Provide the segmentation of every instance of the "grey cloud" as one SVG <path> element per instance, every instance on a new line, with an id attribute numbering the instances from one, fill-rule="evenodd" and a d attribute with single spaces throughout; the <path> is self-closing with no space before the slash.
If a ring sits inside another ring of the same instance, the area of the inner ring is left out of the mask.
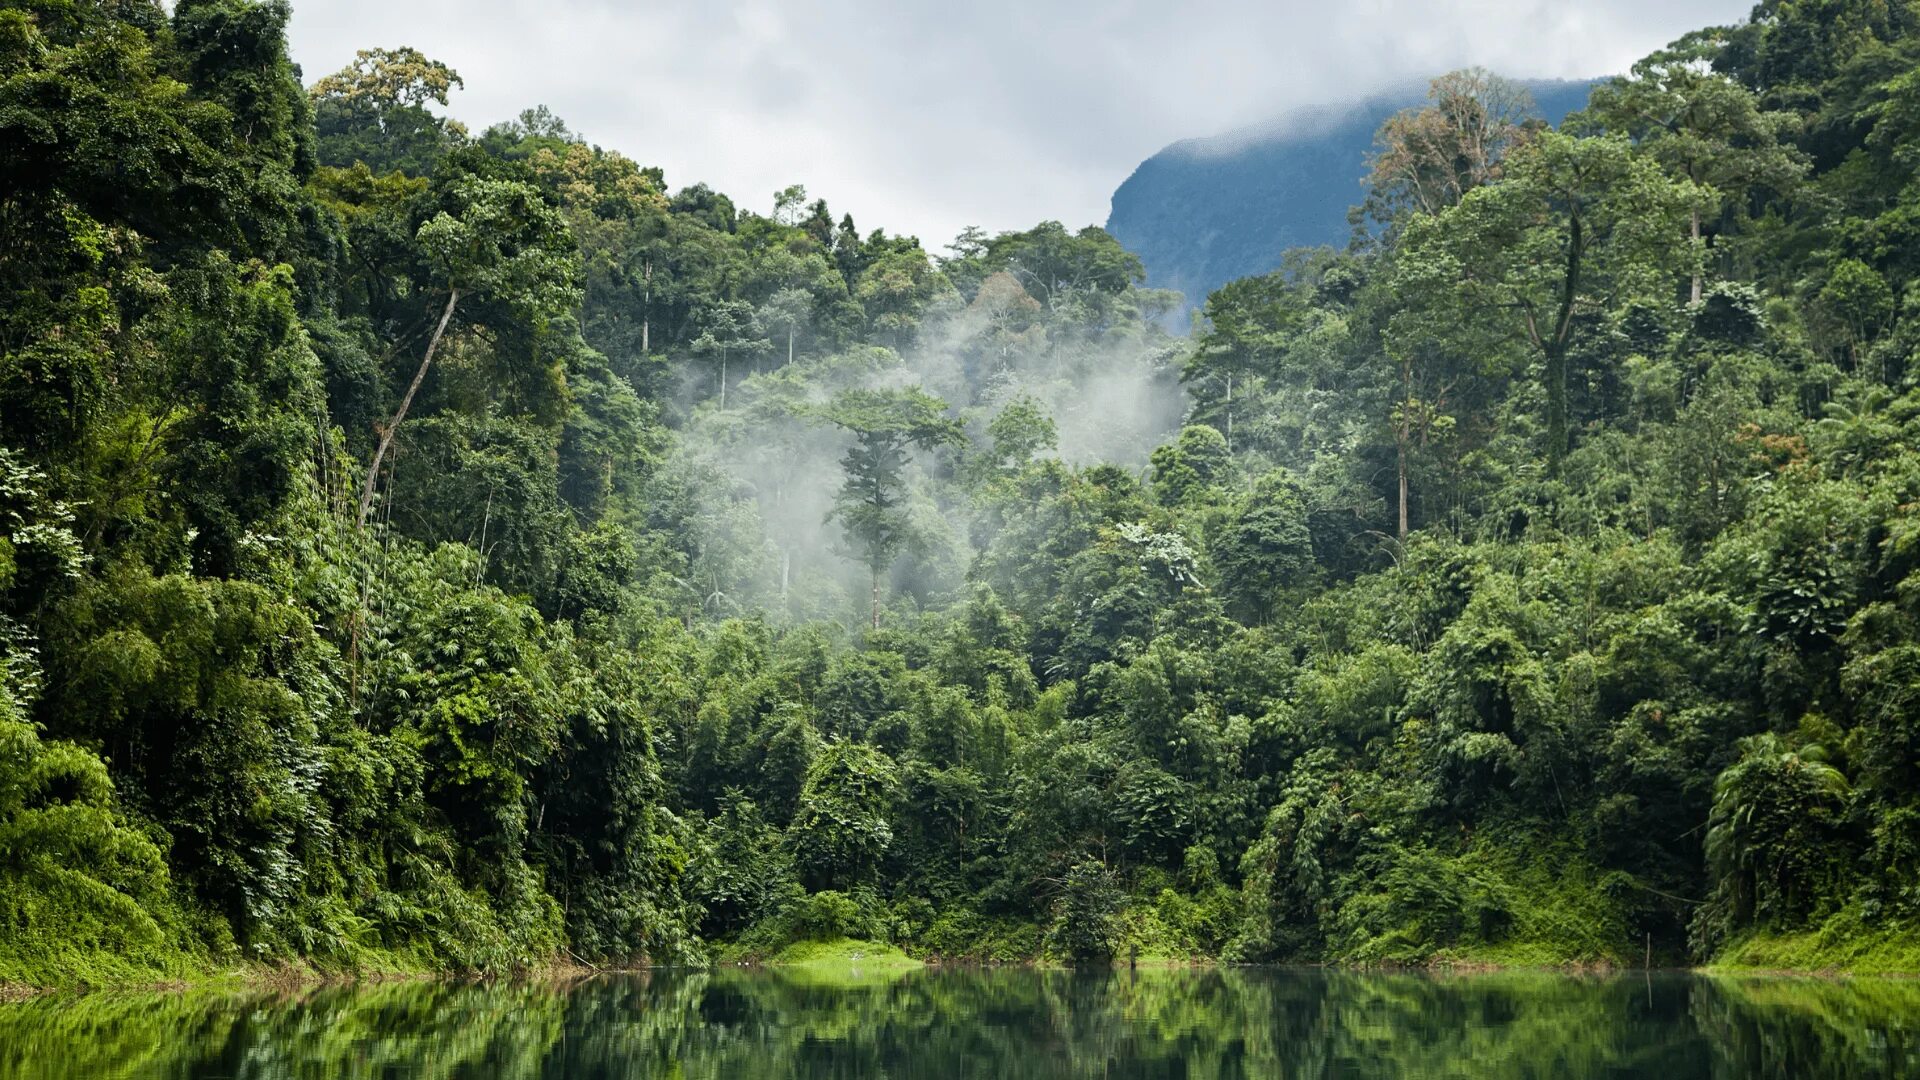
<path id="1" fill-rule="evenodd" d="M 984 0 L 969 4 L 851 0 L 617 3 L 612 0 L 296 0 L 292 46 L 310 79 L 337 69 L 361 46 L 412 44 L 458 68 L 468 81 L 452 111 L 474 129 L 545 103 L 590 139 L 666 169 L 673 185 L 704 180 L 763 211 L 775 190 L 798 181 L 862 223 L 917 235 L 936 248 L 966 224 L 1016 229 L 1049 217 L 1076 224 L 1104 220 L 1107 196 L 1139 160 L 1171 141 L 1258 123 L 1311 104 L 1349 99 L 1472 63 L 1522 77 L 1579 77 L 1613 72 L 1690 28 L 1740 19 L 1750 6 L 1743 0 L 1355 0 L 1307 3 Z"/>

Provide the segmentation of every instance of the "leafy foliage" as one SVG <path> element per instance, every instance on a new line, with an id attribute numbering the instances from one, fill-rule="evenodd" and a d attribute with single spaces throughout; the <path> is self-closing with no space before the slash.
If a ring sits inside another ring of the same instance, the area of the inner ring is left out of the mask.
<path id="1" fill-rule="evenodd" d="M 1919 39 L 1904 6 L 1766 4 L 1746 26 L 1689 36 L 1607 86 L 1559 131 L 1524 122 L 1510 87 L 1463 72 L 1383 133 L 1368 235 L 1215 292 L 1193 337 L 1169 338 L 1139 262 L 1099 229 L 963 233 L 941 258 L 786 188 L 766 215 L 586 143 L 543 108 L 474 137 L 435 112 L 458 76 L 413 49 L 375 50 L 303 94 L 285 57 L 283 4 L 184 0 L 167 16 L 149 5 L 11 4 L 0 25 L 0 783 L 0 980 L 131 980 L 237 962 L 500 971 L 549 961 L 834 954 L 840 936 L 941 956 L 1547 962 L 1807 955 L 1814 946 L 1888 967 L 1920 923 L 1920 457 L 1912 232 Z"/>

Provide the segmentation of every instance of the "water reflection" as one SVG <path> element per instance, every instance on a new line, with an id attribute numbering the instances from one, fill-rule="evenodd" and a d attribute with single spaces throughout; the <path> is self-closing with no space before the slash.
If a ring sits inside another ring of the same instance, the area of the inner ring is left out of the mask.
<path id="1" fill-rule="evenodd" d="M 1017 970 L 933 970 L 892 977 L 830 978 L 778 972 L 724 970 L 611 977 L 571 984 L 457 985 L 406 983 L 268 993 L 103 994 L 46 998 L 0 1006 L 0 1077 L 45 1080 L 87 1077 L 276 1080 L 299 1078 L 678 1078 L 1163 1077 L 1855 1077 L 1920 1075 L 1920 983 L 1778 979 L 1732 980 L 1682 976 L 1575 978 L 1534 973 L 1454 977 L 1291 970 L 1165 971 L 1087 974 Z"/>

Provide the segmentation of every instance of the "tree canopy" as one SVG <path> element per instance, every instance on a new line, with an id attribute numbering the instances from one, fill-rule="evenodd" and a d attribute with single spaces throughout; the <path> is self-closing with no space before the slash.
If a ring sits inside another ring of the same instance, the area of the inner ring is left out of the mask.
<path id="1" fill-rule="evenodd" d="M 1514 87 L 1477 70 L 1438 79 L 1431 103 L 1384 126 L 1350 247 L 1289 252 L 1278 271 L 1215 291 L 1189 337 L 1162 325 L 1179 299 L 1144 287 L 1141 262 L 1098 228 L 969 229 L 938 253 L 791 187 L 740 201 L 598 146 L 543 106 L 475 135 L 443 114 L 460 76 L 414 47 L 367 49 L 346 70 L 300 87 L 272 0 L 182 0 L 177 5 L 0 3 L 0 982 L 147 981 L 244 961 L 361 969 L 512 970 L 567 956 L 593 964 L 767 956 L 810 936 L 885 939 L 923 956 L 1098 961 L 1129 952 L 1243 960 L 1582 963 L 1719 959 L 1774 966 L 1913 956 L 1920 812 L 1919 339 L 1920 18 L 1910 3 L 1767 2 L 1744 24 L 1689 35 L 1605 85 L 1558 129 L 1528 123 Z"/>

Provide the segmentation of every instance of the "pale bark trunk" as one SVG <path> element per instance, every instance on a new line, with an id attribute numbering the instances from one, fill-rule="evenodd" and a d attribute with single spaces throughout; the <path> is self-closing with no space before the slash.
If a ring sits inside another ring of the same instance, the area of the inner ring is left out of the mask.
<path id="1" fill-rule="evenodd" d="M 1701 218 L 1699 209 L 1696 205 L 1691 212 L 1690 230 L 1692 245 L 1698 258 L 1702 233 L 1701 228 Z M 1697 262 L 1693 271 L 1691 285 L 1691 302 L 1698 305 L 1701 301 L 1703 294 L 1703 273 Z"/>
<path id="2" fill-rule="evenodd" d="M 1233 383 L 1232 372 L 1227 372 L 1225 401 L 1226 409 L 1226 426 L 1225 437 L 1227 448 L 1231 455 L 1233 449 L 1233 413 L 1232 409 L 1233 393 Z"/>
<path id="3" fill-rule="evenodd" d="M 1403 543 L 1407 538 L 1409 531 L 1409 513 L 1408 509 L 1409 487 L 1407 456 L 1407 438 L 1404 432 L 1399 440 L 1398 451 L 1398 537 Z"/>
<path id="4" fill-rule="evenodd" d="M 1409 509 L 1408 445 L 1411 437 L 1411 360 L 1402 363 L 1403 399 L 1399 421 L 1396 431 L 1398 504 L 1398 538 L 1404 543 L 1409 533 Z"/>
<path id="5" fill-rule="evenodd" d="M 365 478 L 357 512 L 357 526 L 364 528 L 376 489 L 380 467 L 390 447 L 398 427 L 403 421 L 417 392 L 424 380 L 460 296 L 459 289 L 451 289 L 448 300 L 421 362 L 397 410 L 387 425 L 381 430 L 376 449 Z"/>

